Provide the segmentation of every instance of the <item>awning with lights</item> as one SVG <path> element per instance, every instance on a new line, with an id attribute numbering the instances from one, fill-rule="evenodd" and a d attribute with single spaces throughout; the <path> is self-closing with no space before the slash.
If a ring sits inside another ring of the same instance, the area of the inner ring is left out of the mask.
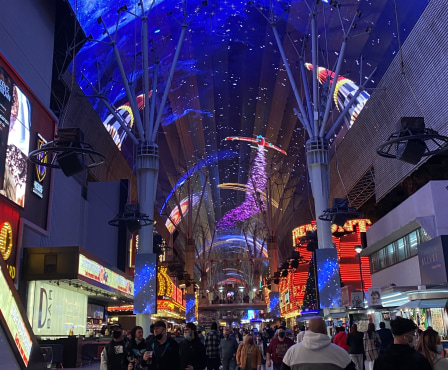
<path id="1" fill-rule="evenodd" d="M 442 308 L 446 307 L 447 299 L 429 299 L 427 300 L 416 300 L 410 301 L 398 307 L 397 309 L 402 310 L 408 309 L 425 308 Z"/>

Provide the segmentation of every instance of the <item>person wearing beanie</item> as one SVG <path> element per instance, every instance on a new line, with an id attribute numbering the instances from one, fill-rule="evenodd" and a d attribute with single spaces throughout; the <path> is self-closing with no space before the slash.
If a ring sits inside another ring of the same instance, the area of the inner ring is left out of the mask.
<path id="1" fill-rule="evenodd" d="M 147 370 L 164 370 L 179 369 L 180 367 L 179 346 L 176 340 L 167 336 L 166 325 L 165 321 L 159 320 L 152 325 L 153 331 L 153 335 L 146 339 L 146 351 L 143 356 L 144 363 L 143 364 L 147 366 Z"/>
<path id="2" fill-rule="evenodd" d="M 184 334 L 185 339 L 180 345 L 180 357 L 181 365 L 180 369 L 184 370 L 204 370 L 206 367 L 206 355 L 205 346 L 201 342 L 198 336 L 197 331 L 196 325 L 190 322 L 185 325 Z"/>
<path id="3" fill-rule="evenodd" d="M 380 354 L 374 364 L 374 370 L 431 370 L 432 368 L 426 358 L 420 353 L 415 350 L 414 347 L 417 337 L 416 331 L 418 329 L 416 325 L 412 320 L 400 317 L 398 317 L 394 320 L 391 320 L 391 328 L 394 339 L 393 344 L 384 352 Z"/>

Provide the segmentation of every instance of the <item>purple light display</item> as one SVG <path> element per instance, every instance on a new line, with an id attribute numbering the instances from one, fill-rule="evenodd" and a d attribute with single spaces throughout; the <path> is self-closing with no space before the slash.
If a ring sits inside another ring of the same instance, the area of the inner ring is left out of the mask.
<path id="1" fill-rule="evenodd" d="M 260 212 L 266 209 L 266 205 L 262 197 L 258 191 L 264 192 L 267 182 L 265 151 L 264 147 L 259 145 L 257 148 L 257 153 L 249 175 L 245 200 L 242 204 L 226 213 L 222 219 L 217 224 L 217 228 L 225 228 L 224 229 L 233 227 L 238 221 L 243 221 Z"/>

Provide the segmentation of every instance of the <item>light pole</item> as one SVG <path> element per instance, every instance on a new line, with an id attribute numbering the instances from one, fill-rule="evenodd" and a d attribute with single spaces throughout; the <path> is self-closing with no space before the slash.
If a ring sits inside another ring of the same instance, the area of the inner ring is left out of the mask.
<path id="1" fill-rule="evenodd" d="M 361 286 L 363 301 L 363 308 L 364 306 L 365 296 L 363 278 L 362 271 L 361 258 L 360 253 L 362 252 L 363 248 L 363 246 L 361 245 L 356 245 L 354 249 L 355 249 L 356 252 L 358 257 L 360 274 Z"/>

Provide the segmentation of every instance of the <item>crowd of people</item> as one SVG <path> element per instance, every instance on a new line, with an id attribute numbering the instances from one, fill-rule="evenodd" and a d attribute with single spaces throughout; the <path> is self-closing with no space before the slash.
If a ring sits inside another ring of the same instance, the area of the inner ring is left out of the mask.
<path id="1" fill-rule="evenodd" d="M 320 317 L 309 319 L 307 329 L 303 328 L 298 334 L 295 341 L 291 330 L 282 325 L 273 328 L 269 325 L 262 330 L 224 327 L 219 328 L 215 322 L 204 337 L 194 323 L 187 323 L 183 328 L 183 341 L 167 332 L 167 327 L 165 321 L 156 321 L 151 327 L 151 334 L 144 339 L 143 330 L 140 326 L 133 327 L 128 339 L 119 324 L 111 326 L 112 340 L 104 349 L 101 355 L 101 370 L 256 370 L 296 370 L 333 369 L 364 370 L 364 363 L 367 370 L 437 370 L 448 369 L 448 359 L 444 359 L 440 336 L 431 327 L 421 332 L 412 320 L 399 317 L 391 321 L 391 330 L 386 328 L 384 323 L 380 323 L 380 329 L 376 331 L 373 323 L 369 323 L 367 331 L 359 332 L 356 324 L 352 325 L 348 334 L 344 327 L 338 327 L 333 338 L 328 335 L 326 322 Z"/>

